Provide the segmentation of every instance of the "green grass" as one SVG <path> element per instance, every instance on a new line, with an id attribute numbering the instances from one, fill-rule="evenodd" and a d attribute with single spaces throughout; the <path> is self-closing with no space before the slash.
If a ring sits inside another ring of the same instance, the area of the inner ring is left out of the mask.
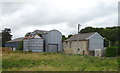
<path id="1" fill-rule="evenodd" d="M 117 71 L 118 69 L 118 59 L 108 58 L 104 59 L 96 57 L 90 56 L 74 55 L 63 54 L 57 53 L 35 53 L 19 52 L 10 52 L 6 53 L 3 53 L 2 70 L 5 71 Z"/>

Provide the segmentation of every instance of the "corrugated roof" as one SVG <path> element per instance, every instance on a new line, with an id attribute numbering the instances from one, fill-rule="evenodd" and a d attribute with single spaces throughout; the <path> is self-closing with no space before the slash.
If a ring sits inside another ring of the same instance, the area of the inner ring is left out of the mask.
<path id="1" fill-rule="evenodd" d="M 26 37 L 20 37 L 22 38 L 17 38 L 10 41 L 7 42 L 17 42 L 21 41 Z"/>
<path id="2" fill-rule="evenodd" d="M 89 33 L 81 33 L 74 35 L 68 39 L 64 41 L 76 41 L 78 36 L 80 37 L 77 39 L 82 40 L 87 40 L 85 39 L 91 36 L 97 32 L 91 32 Z"/>

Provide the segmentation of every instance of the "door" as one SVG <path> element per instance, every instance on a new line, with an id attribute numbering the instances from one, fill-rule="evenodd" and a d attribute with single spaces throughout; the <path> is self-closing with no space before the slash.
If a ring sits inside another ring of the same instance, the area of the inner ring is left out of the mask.
<path id="1" fill-rule="evenodd" d="M 48 52 L 58 52 L 58 44 L 48 44 Z"/>

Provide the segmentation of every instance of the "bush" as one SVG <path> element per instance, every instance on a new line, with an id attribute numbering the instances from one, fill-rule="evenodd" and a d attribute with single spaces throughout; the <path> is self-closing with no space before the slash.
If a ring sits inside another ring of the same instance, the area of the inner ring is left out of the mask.
<path id="1" fill-rule="evenodd" d="M 107 47 L 106 50 L 106 54 L 105 52 L 106 56 L 107 57 L 116 57 L 118 53 L 117 50 L 118 52 L 118 47 Z"/>

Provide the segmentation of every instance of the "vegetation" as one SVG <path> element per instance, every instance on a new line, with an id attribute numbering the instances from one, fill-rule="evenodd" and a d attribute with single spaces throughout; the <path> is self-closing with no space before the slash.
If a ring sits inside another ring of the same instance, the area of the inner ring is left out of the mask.
<path id="1" fill-rule="evenodd" d="M 67 39 L 65 35 L 62 35 L 62 41 L 65 41 Z"/>
<path id="2" fill-rule="evenodd" d="M 2 65 L 3 71 L 117 71 L 118 69 L 118 58 L 102 58 L 90 56 L 74 55 L 68 54 L 52 53 L 40 53 L 22 52 L 18 51 L 16 52 L 4 52 L 3 54 Z"/>
<path id="3" fill-rule="evenodd" d="M 2 29 L 2 47 L 5 47 L 5 42 L 10 41 L 12 37 L 13 36 L 9 33 L 11 33 L 11 29 L 7 28 L 6 27 L 3 31 Z"/>
<path id="4" fill-rule="evenodd" d="M 67 36 L 69 37 L 68 38 L 72 37 L 74 35 L 71 34 Z"/>
<path id="5" fill-rule="evenodd" d="M 62 35 L 62 41 L 64 41 L 69 38 L 73 36 L 71 33 L 70 36 L 69 34 L 67 38 L 65 35 Z"/>
<path id="6" fill-rule="evenodd" d="M 22 51 L 23 49 L 23 41 L 20 41 L 17 49 L 18 50 Z"/>
<path id="7" fill-rule="evenodd" d="M 117 55 L 118 47 L 107 47 L 106 50 L 106 57 L 116 57 Z"/>

